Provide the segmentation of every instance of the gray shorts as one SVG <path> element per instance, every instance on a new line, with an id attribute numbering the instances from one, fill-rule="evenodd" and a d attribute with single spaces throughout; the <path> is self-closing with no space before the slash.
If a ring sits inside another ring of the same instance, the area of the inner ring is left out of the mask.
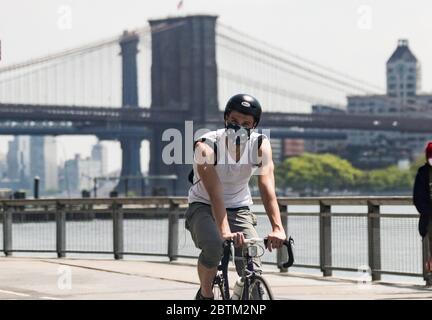
<path id="1" fill-rule="evenodd" d="M 199 262 L 204 266 L 208 268 L 216 267 L 219 263 L 223 254 L 223 239 L 221 238 L 212 213 L 211 206 L 203 203 L 195 202 L 190 204 L 185 214 L 185 226 L 189 231 L 196 247 L 200 249 Z M 231 232 L 243 232 L 246 238 L 250 238 L 259 237 L 254 227 L 257 223 L 256 217 L 249 209 L 227 209 L 228 221 Z M 235 263 L 237 272 L 241 277 L 244 267 L 244 261 L 242 258 L 241 248 L 235 248 Z M 254 258 L 254 270 L 261 272 L 261 262 L 259 258 Z"/>

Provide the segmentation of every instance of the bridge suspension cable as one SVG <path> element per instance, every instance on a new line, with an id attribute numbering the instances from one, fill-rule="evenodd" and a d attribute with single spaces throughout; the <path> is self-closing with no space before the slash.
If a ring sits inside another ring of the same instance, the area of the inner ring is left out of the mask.
<path id="1" fill-rule="evenodd" d="M 106 39 L 56 53 L 47 55 L 19 63 L 13 64 L 0 68 L 0 103 L 16 103 L 47 105 L 94 106 L 121 107 L 121 76 L 120 35 Z M 151 60 L 151 34 L 150 25 L 140 28 L 136 28 L 131 32 L 140 37 L 138 48 L 137 63 L 140 105 L 150 106 L 151 80 L 150 74 Z M 181 26 L 185 22 L 180 22 L 152 29 L 154 34 Z"/>
<path id="2" fill-rule="evenodd" d="M 316 62 L 289 51 L 283 48 L 274 45 L 260 39 L 255 38 L 245 33 L 235 29 L 220 22 L 218 25 L 220 31 L 220 35 L 237 39 L 243 39 L 243 42 L 249 41 L 256 47 L 266 48 L 269 53 L 277 54 L 285 58 L 288 62 L 292 62 L 296 66 L 303 69 L 308 72 L 315 72 L 310 67 L 316 67 L 339 77 L 341 77 L 344 84 L 350 85 L 365 92 L 383 92 L 384 88 L 363 80 L 351 76 L 347 74 Z M 293 60 L 288 60 L 287 57 L 293 58 L 301 62 L 306 64 L 306 66 L 302 66 Z M 329 76 L 324 74 L 319 73 L 320 76 Z M 339 79 L 335 79 L 336 81 L 340 81 Z"/>

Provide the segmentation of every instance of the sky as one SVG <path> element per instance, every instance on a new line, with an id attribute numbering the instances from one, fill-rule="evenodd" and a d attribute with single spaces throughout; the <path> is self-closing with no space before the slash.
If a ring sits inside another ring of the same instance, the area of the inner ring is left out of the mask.
<path id="1" fill-rule="evenodd" d="M 308 59 L 384 88 L 385 84 L 385 64 L 400 38 L 408 39 L 410 47 L 422 64 L 422 91 L 432 92 L 432 42 L 430 38 L 432 31 L 432 1 L 428 0 L 247 0 L 183 0 L 183 7 L 177 10 L 178 0 L 45 0 L 41 1 L 21 0 L 2 0 L 0 12 L 1 67 L 121 34 L 123 30 L 146 26 L 148 19 L 179 15 L 202 13 L 217 15 L 222 23 L 261 39 Z M 96 137 L 75 136 L 71 137 L 59 137 L 58 163 L 70 158 L 76 153 L 88 156 Z M 108 166 L 111 172 L 121 166 L 120 148 L 118 142 L 104 142 L 109 150 L 110 158 Z M 142 151 L 142 165 L 146 169 L 148 158 L 148 144 L 144 141 Z M 0 136 L 0 153 L 5 153 L 10 136 Z M 70 17 L 65 28 L 65 13 Z"/>

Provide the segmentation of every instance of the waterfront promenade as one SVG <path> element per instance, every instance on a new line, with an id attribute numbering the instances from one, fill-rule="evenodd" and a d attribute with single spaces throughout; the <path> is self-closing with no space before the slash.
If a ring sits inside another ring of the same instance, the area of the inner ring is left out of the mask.
<path id="1" fill-rule="evenodd" d="M 129 260 L 71 259 L 12 257 L 0 257 L 0 299 L 40 299 L 47 300 L 84 299 L 95 300 L 116 299 L 151 300 L 192 299 L 198 288 L 198 284 L 194 259 L 186 259 L 173 262 L 156 262 Z M 432 289 L 428 289 L 421 285 L 402 283 L 386 283 L 380 282 L 368 285 L 361 285 L 353 278 L 352 280 L 291 272 L 287 273 L 279 273 L 275 267 L 265 266 L 265 275 L 272 287 L 276 299 L 298 300 L 311 299 L 315 300 L 328 299 L 342 300 L 351 299 L 432 299 Z M 235 275 L 232 271 L 230 275 L 234 280 Z"/>

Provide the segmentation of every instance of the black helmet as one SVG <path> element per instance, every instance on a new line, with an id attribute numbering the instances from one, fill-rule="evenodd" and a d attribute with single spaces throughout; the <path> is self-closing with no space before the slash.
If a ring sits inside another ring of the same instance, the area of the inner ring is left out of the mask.
<path id="1" fill-rule="evenodd" d="M 238 94 L 231 97 L 227 103 L 224 113 L 224 118 L 226 118 L 229 113 L 234 110 L 244 114 L 248 114 L 253 116 L 255 121 L 255 126 L 257 126 L 260 120 L 261 115 L 262 111 L 261 106 L 258 100 L 252 96 L 247 94 Z"/>

